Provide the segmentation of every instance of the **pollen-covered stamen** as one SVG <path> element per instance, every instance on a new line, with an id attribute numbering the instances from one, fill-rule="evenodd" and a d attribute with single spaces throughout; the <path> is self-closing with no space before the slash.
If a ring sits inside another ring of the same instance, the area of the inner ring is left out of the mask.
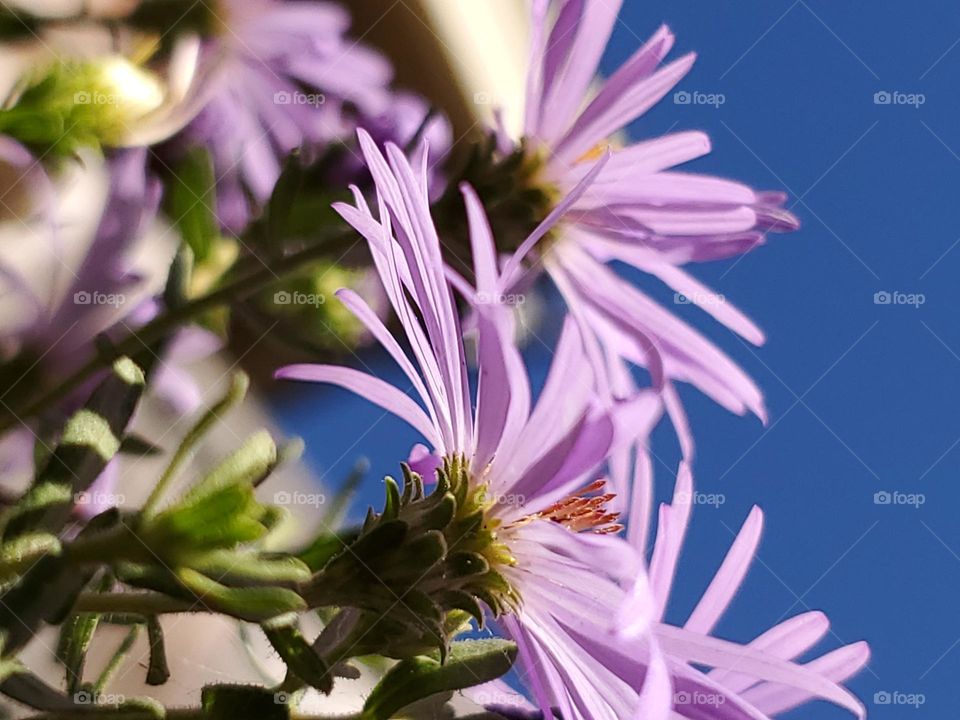
<path id="1" fill-rule="evenodd" d="M 617 496 L 613 493 L 591 495 L 603 490 L 606 484 L 605 480 L 599 479 L 535 515 L 531 518 L 550 520 L 562 525 L 573 532 L 591 531 L 598 534 L 616 534 L 622 530 L 623 526 L 617 522 L 620 516 L 619 512 L 608 512 L 606 505 Z"/>

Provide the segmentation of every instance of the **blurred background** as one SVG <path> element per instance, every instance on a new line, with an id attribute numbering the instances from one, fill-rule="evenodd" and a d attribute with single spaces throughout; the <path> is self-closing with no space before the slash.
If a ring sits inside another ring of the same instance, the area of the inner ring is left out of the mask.
<path id="1" fill-rule="evenodd" d="M 954 2 L 876 3 L 817 0 L 741 0 L 735 3 L 652 0 L 628 0 L 604 65 L 610 72 L 663 21 L 678 34 L 677 53 L 696 50 L 700 61 L 679 89 L 632 129 L 635 137 L 655 136 L 673 129 L 703 128 L 714 140 L 714 153 L 691 167 L 790 193 L 789 205 L 805 224 L 801 233 L 779 237 L 740 260 L 698 266 L 693 273 L 754 317 L 770 336 L 762 349 L 748 347 L 691 307 L 677 307 L 743 364 L 766 391 L 771 421 L 733 417 L 687 387 L 682 390 L 699 444 L 694 476 L 701 492 L 718 494 L 717 504 L 697 506 L 670 614 L 683 621 L 704 589 L 753 503 L 765 509 L 767 530 L 760 554 L 718 634 L 740 640 L 806 609 L 824 609 L 833 621 L 831 646 L 867 638 L 875 651 L 870 667 L 850 684 L 874 718 L 952 717 L 960 705 L 951 683 L 960 671 L 960 624 L 953 595 L 960 587 L 960 526 L 956 519 L 960 454 L 960 285 L 960 210 L 954 194 L 960 183 L 960 16 Z M 354 513 L 380 501 L 380 477 L 394 472 L 416 438 L 413 431 L 363 402 L 332 389 L 299 385 L 275 390 L 271 398 L 284 429 L 307 439 L 308 461 L 327 488 L 335 488 L 363 454 L 372 464 Z M 399 37 L 400 22 L 419 29 L 422 42 L 449 49 L 446 20 L 459 13 L 464 65 L 487 59 L 457 92 L 450 78 L 425 64 L 420 42 L 409 43 L 403 81 L 429 85 L 434 98 L 458 99 L 460 129 L 493 101 L 511 103 L 509 87 L 488 96 L 499 65 L 524 60 L 513 43 L 518 3 L 491 3 L 507 22 L 462 21 L 474 4 L 439 0 L 416 18 L 405 3 L 356 2 L 357 13 L 373 41 Z M 661 429 L 654 440 L 661 500 L 668 498 L 679 453 L 668 429 Z M 548 296 L 547 320 L 526 348 L 535 381 L 542 381 L 555 337 Z M 809 705 L 788 717 L 829 720 L 844 713 L 822 705 Z M 390 378 L 394 369 L 376 353 L 364 353 L 353 360 Z M 662 303 L 673 303 L 672 293 L 638 278 Z"/>

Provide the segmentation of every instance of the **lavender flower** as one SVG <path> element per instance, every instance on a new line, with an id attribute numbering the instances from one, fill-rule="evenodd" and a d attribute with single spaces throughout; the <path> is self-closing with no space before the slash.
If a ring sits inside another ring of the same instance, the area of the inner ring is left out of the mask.
<path id="1" fill-rule="evenodd" d="M 504 269 L 508 282 L 522 282 L 542 267 L 554 281 L 587 338 L 594 362 L 613 394 L 630 391 L 623 361 L 648 367 L 656 385 L 668 387 L 671 379 L 692 383 L 724 407 L 741 415 L 748 410 L 765 419 L 762 394 L 752 380 L 715 345 L 608 267 L 617 260 L 656 277 L 676 292 L 680 302 L 696 304 L 751 343 L 762 344 L 765 335 L 752 321 L 681 268 L 685 264 L 735 256 L 763 244 L 765 231 L 795 229 L 797 221 L 781 207 L 784 195 L 757 192 L 737 182 L 677 171 L 672 168 L 710 152 L 710 140 L 701 132 L 680 132 L 606 152 L 620 131 L 655 105 L 692 68 L 693 54 L 659 67 L 673 44 L 673 35 L 664 26 L 592 95 L 588 94 L 623 1 L 619 0 L 535 0 L 534 35 L 522 142 L 514 143 L 502 128 L 497 132 L 500 153 L 517 171 L 529 199 L 540 204 L 539 217 L 561 208 L 564 221 L 547 237 L 538 232 L 519 247 Z M 590 186 L 563 205 L 559 202 L 587 180 Z"/>
<path id="2" fill-rule="evenodd" d="M 299 147 L 324 145 L 353 136 L 354 117 L 377 116 L 390 108 L 390 93 L 386 90 L 393 73 L 385 58 L 345 37 L 350 18 L 344 9 L 327 2 L 279 2 L 275 0 L 224 0 L 213 8 L 221 32 L 209 45 L 206 52 L 215 56 L 217 66 L 208 103 L 185 133 L 190 140 L 210 148 L 218 181 L 218 211 L 223 227 L 238 233 L 269 197 L 280 174 L 283 158 Z"/>
<path id="3" fill-rule="evenodd" d="M 45 200 L 32 208 L 20 208 L 0 225 L 0 359 L 3 363 L 4 391 L 0 399 L 8 412 L 18 400 L 64 378 L 93 357 L 97 336 L 122 336 L 150 320 L 158 310 L 157 296 L 163 288 L 165 271 L 175 250 L 176 234 L 157 217 L 161 190 L 159 182 L 146 171 L 146 149 L 121 151 L 105 161 L 91 152 L 82 154 L 82 163 L 67 163 L 51 179 L 21 147 L 0 143 L 21 177 L 7 187 L 12 198 L 19 182 Z M 197 326 L 182 329 L 172 337 L 152 374 L 152 392 L 180 414 L 192 413 L 201 403 L 198 389 L 181 368 L 220 347 L 216 337 Z M 0 439 L 0 466 L 6 466 L 8 477 L 32 473 L 32 449 L 38 439 L 36 424 L 22 425 Z M 63 417 L 73 411 L 97 381 L 96 377 L 42 419 L 58 427 Z M 117 471 L 116 462 L 109 465 L 90 497 L 110 495 Z M 82 510 L 95 511 L 102 508 L 94 504 Z"/>
<path id="4" fill-rule="evenodd" d="M 543 717 L 552 717 L 555 709 L 566 719 L 667 718 L 672 704 L 673 680 L 682 688 L 713 689 L 719 685 L 685 670 L 676 656 L 749 673 L 758 679 L 785 683 L 859 712 L 861 706 L 841 688 L 819 674 L 766 653 L 681 631 L 661 630 L 674 657 L 665 656 L 650 623 L 660 608 L 648 588 L 641 555 L 617 534 L 622 530 L 597 473 L 614 451 L 645 435 L 660 415 L 660 401 L 653 391 L 641 392 L 627 402 L 601 405 L 594 396 L 595 378 L 575 322 L 566 322 L 544 390 L 534 404 L 525 368 L 513 340 L 513 316 L 507 307 L 490 299 L 499 282 L 493 238 L 479 199 L 468 186 L 464 186 L 477 289 L 461 288 L 477 301 L 476 323 L 479 376 L 475 396 L 470 387 L 460 321 L 442 261 L 440 241 L 429 211 L 426 153 L 417 158 L 414 169 L 396 146 L 387 145 L 387 160 L 362 130 L 359 138 L 378 190 L 378 217 L 355 188 L 356 207 L 338 204 L 338 212 L 366 238 L 382 281 L 413 353 L 413 361 L 362 299 L 346 289 L 338 295 L 403 370 L 422 405 L 398 388 L 355 369 L 326 365 L 296 365 L 279 370 L 277 377 L 339 385 L 381 406 L 420 431 L 431 447 L 417 446 L 411 458 L 417 471 L 428 475 L 443 463 L 466 467 L 473 497 L 482 499 L 485 529 L 493 535 L 495 547 L 487 553 L 508 585 L 495 591 L 500 626 L 518 645 L 523 672 Z M 733 695 L 724 717 L 757 719 L 760 715 Z"/>

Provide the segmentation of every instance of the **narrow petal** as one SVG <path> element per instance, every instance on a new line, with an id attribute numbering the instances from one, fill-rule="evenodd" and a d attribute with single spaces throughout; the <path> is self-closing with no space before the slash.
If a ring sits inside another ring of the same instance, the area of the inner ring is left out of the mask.
<path id="1" fill-rule="evenodd" d="M 390 412 L 405 421 L 417 430 L 430 442 L 435 445 L 441 445 L 436 430 L 425 412 L 408 396 L 392 385 L 380 379 L 350 368 L 325 365 L 293 365 L 282 368 L 275 373 L 275 378 L 333 384 L 345 388 Z"/>
<path id="2" fill-rule="evenodd" d="M 738 590 L 749 568 L 758 547 L 763 525 L 763 514 L 759 507 L 754 506 L 727 554 L 720 568 L 684 626 L 689 631 L 709 635 Z"/>

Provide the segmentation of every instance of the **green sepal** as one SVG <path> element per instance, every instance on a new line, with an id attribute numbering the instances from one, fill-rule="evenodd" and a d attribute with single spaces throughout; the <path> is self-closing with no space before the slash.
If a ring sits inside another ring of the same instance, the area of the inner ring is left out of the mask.
<path id="1" fill-rule="evenodd" d="M 447 558 L 446 565 L 448 576 L 460 579 L 477 575 L 483 575 L 490 570 L 489 564 L 485 557 L 477 553 L 469 552 L 458 552 L 451 555 Z"/>
<path id="2" fill-rule="evenodd" d="M 384 480 L 386 495 L 382 517 L 386 520 L 393 520 L 397 518 L 400 512 L 401 502 L 400 491 L 396 481 L 388 475 Z"/>
<path id="3" fill-rule="evenodd" d="M 314 572 L 320 571 L 329 561 L 340 553 L 357 538 L 357 532 L 350 532 L 345 534 L 323 534 L 319 536 L 308 546 L 297 553 L 297 557 L 303 562 Z"/>
<path id="4" fill-rule="evenodd" d="M 467 614 L 475 620 L 479 628 L 483 629 L 485 625 L 485 614 L 481 606 L 474 595 L 461 590 L 445 590 L 438 594 L 438 601 L 445 607 L 457 609 L 462 611 Z"/>

